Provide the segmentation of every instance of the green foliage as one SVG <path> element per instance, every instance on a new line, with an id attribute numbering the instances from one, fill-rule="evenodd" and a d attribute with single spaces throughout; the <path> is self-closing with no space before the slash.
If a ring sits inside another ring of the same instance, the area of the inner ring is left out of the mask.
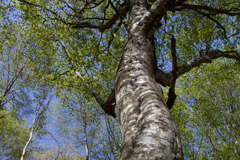
<path id="1" fill-rule="evenodd" d="M 49 151 L 45 151 L 44 153 L 34 151 L 31 156 L 31 159 L 38 160 L 64 160 L 68 159 L 73 160 L 86 160 L 85 158 L 76 154 L 71 154 L 71 151 L 64 149 L 61 147 L 59 148 L 53 148 Z"/>
<path id="2" fill-rule="evenodd" d="M 127 19 L 119 21 L 108 30 L 98 32 L 98 30 L 86 28 L 76 29 L 72 24 L 84 21 L 97 25 L 101 25 L 102 21 L 93 18 L 99 16 L 110 18 L 115 12 L 111 7 L 106 7 L 108 0 L 95 7 L 91 3 L 88 9 L 84 8 L 87 1 L 79 1 L 71 0 L 66 2 L 57 0 L 53 1 L 28 0 L 29 4 L 16 1 L 8 3 L 4 0 L 1 4 L 1 14 L 0 45 L 1 58 L 0 63 L 1 76 L 0 85 L 0 100 L 4 102 L 4 110 L 0 112 L 0 129 L 2 156 L 14 158 L 18 158 L 27 139 L 28 130 L 22 119 L 32 113 L 34 105 L 37 101 L 47 100 L 47 92 L 51 92 L 50 88 L 55 91 L 58 103 L 49 110 L 50 101 L 43 103 L 43 107 L 39 115 L 36 130 L 37 138 L 47 135 L 46 126 L 50 128 L 54 125 L 58 131 L 57 137 L 64 140 L 57 147 L 52 150 L 47 149 L 40 152 L 34 144 L 30 149 L 35 149 L 32 153 L 34 158 L 45 159 L 56 156 L 59 150 L 68 152 L 67 155 L 73 159 L 80 159 L 84 157 L 77 152 L 84 153 L 84 133 L 88 138 L 89 156 L 94 159 L 116 159 L 120 151 L 120 141 L 119 125 L 115 120 L 104 115 L 102 110 L 96 104 L 91 95 L 91 89 L 106 99 L 114 85 L 116 70 L 128 35 L 126 30 L 121 23 L 127 23 Z M 186 159 L 233 159 L 238 156 L 236 142 L 239 142 L 240 90 L 239 65 L 231 61 L 219 60 L 209 65 L 204 65 L 179 79 L 176 91 L 178 98 L 172 112 L 181 133 Z M 201 57 L 201 51 L 207 49 L 208 45 L 213 49 L 239 50 L 239 36 L 233 36 L 239 29 L 239 16 L 234 18 L 224 15 L 212 15 L 226 30 L 226 34 L 221 27 L 209 19 L 193 11 L 185 10 L 179 13 L 167 12 L 166 20 L 162 21 L 163 26 L 155 35 L 156 52 L 161 69 L 167 71 L 171 70 L 170 34 L 175 35 L 177 42 L 177 53 L 179 65 L 193 59 Z M 239 3 L 231 3 L 227 5 L 228 1 L 219 0 L 213 1 L 207 0 L 201 1 L 189 0 L 187 4 L 205 4 L 224 9 L 225 7 L 240 8 Z M 8 84 L 14 77 L 16 72 L 24 66 L 23 71 L 14 84 L 11 94 L 3 96 Z M 76 71 L 81 72 L 83 80 L 76 76 Z M 60 154 L 58 158 L 63 159 L 64 154 Z M 118 7 L 120 3 L 114 3 Z M 88 129 L 84 132 L 84 126 Z"/>
<path id="3" fill-rule="evenodd" d="M 36 57 L 33 53 L 43 52 L 43 50 L 39 50 L 31 37 L 34 35 L 25 24 L 21 22 L 17 22 L 15 18 L 19 18 L 15 8 L 10 3 L 5 1 L 0 3 L 2 9 L 1 16 L 5 18 L 0 24 L 1 27 L 0 32 L 0 72 L 0 110 L 1 114 L 0 125 L 0 145 L 1 151 L 0 159 L 19 159 L 21 156 L 23 148 L 29 137 L 29 127 L 26 127 L 26 121 L 32 121 L 30 114 L 35 110 L 36 103 L 42 103 L 42 107 L 38 116 L 36 127 L 39 136 L 44 134 L 42 130 L 45 124 L 46 112 L 48 104 L 43 102 L 45 97 L 46 99 L 46 92 L 49 92 L 48 87 L 44 86 L 44 82 L 40 80 L 42 76 L 48 72 L 46 65 L 43 67 L 42 63 L 51 60 L 46 57 L 35 59 Z M 28 157 L 30 154 L 29 149 L 24 157 Z M 38 147 L 34 146 L 32 149 L 38 150 Z M 31 144 L 35 144 L 32 140 Z"/>
<path id="4" fill-rule="evenodd" d="M 14 113 L 15 112 L 5 111 L 0 111 L 0 151 L 1 149 L 0 155 L 0 159 L 5 159 L 3 158 L 12 159 L 17 159 L 21 156 L 22 152 L 22 148 L 23 148 L 28 138 L 29 130 L 29 128 L 24 125 L 25 122 L 18 119 Z"/>
<path id="5" fill-rule="evenodd" d="M 181 78 L 178 85 L 182 88 L 182 94 L 179 94 L 179 98 L 173 111 L 172 111 L 180 128 L 184 149 L 185 156 L 190 159 L 239 159 L 239 154 L 238 147 L 240 139 L 239 135 L 240 131 L 240 125 L 239 121 L 240 110 L 239 106 L 240 102 L 240 85 L 239 64 L 230 60 L 215 60 L 213 64 L 204 65 L 199 68 L 194 69 L 194 71 Z"/>
<path id="6" fill-rule="evenodd" d="M 60 1 L 50 1 L 46 2 L 36 1 L 28 1 L 40 7 L 34 7 L 34 5 L 18 5 L 19 9 L 24 10 L 23 19 L 28 19 L 27 23 L 31 22 L 30 24 L 32 32 L 34 36 L 31 36 L 31 40 L 36 40 L 37 46 L 42 46 L 41 50 L 44 50 L 42 54 L 35 54 L 39 57 L 46 56 L 55 60 L 51 63 L 48 62 L 48 67 L 55 71 L 48 76 L 50 79 L 63 73 L 71 69 L 71 65 L 66 55 L 65 47 L 71 55 L 72 62 L 77 66 L 77 70 L 81 72 L 84 76 L 85 83 L 89 83 L 92 85 L 97 85 L 97 87 L 93 86 L 94 89 L 105 88 L 109 81 L 111 81 L 114 76 L 117 65 L 120 58 L 121 49 L 124 43 L 115 39 L 112 41 L 113 37 L 125 39 L 124 35 L 119 35 L 124 33 L 125 34 L 121 27 L 116 27 L 120 31 L 116 33 L 111 30 L 105 33 L 99 33 L 90 29 L 72 29 L 70 24 L 64 24 L 65 20 L 72 23 L 78 20 L 77 15 L 70 16 L 70 15 L 76 13 L 73 11 L 81 9 L 85 2 L 79 2 L 71 1 L 68 5 L 74 8 L 65 13 L 66 4 Z M 82 17 L 89 17 L 101 14 L 100 10 L 103 10 L 106 3 L 103 3 L 94 9 L 86 9 L 81 14 Z M 66 81 L 66 85 L 74 86 L 79 83 L 80 80 L 73 84 L 76 80 L 75 78 L 69 79 L 69 76 L 74 77 L 73 72 L 68 72 L 70 75 L 63 81 Z M 106 18 L 111 16 L 113 11 L 109 10 L 107 13 Z M 108 48 L 108 41 L 111 41 L 112 46 L 114 46 L 114 51 L 110 45 Z M 98 82 L 99 78 L 103 80 L 102 82 Z M 48 52 L 43 48 L 48 47 Z M 51 9 L 54 13 L 53 13 L 47 9 Z M 60 41 L 64 46 L 64 47 L 60 45 Z"/>

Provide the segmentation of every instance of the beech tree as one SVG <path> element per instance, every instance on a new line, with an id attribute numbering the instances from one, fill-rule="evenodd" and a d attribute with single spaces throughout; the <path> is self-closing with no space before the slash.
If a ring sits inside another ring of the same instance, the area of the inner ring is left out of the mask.
<path id="1" fill-rule="evenodd" d="M 46 65 L 51 68 L 49 75 L 41 78 L 52 82 L 61 83 L 61 87 L 82 85 L 78 88 L 88 98 L 93 97 L 106 114 L 116 117 L 115 106 L 117 107 L 117 112 L 120 123 L 121 132 L 123 141 L 120 159 L 183 159 L 183 155 L 179 131 L 169 111 L 173 106 L 176 98 L 175 91 L 175 83 L 179 77 L 204 63 L 209 63 L 221 57 L 240 61 L 239 48 L 239 34 L 240 4 L 235 1 L 228 1 L 218 0 L 214 1 L 206 0 L 201 1 L 193 0 L 96 0 L 77 1 L 73 0 L 40 1 L 36 0 L 17 0 L 16 4 L 23 15 L 22 20 L 33 29 L 34 35 L 28 35 L 33 39 L 38 40 L 41 46 L 52 46 L 52 52 L 40 53 L 53 60 Z M 161 86 L 169 86 L 167 102 L 164 101 Z M 72 79 L 67 78 L 63 75 L 72 75 Z M 109 88 L 108 92 L 103 90 Z M 39 55 L 35 55 L 36 60 Z"/>

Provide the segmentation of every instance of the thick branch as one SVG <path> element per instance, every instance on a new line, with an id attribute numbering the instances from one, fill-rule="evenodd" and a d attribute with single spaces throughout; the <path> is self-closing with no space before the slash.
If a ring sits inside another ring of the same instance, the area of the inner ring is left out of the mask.
<path id="1" fill-rule="evenodd" d="M 146 20 L 147 24 L 145 27 L 148 32 L 150 32 L 150 37 L 154 32 L 160 25 L 160 21 L 165 14 L 167 10 L 175 6 L 176 5 L 176 1 L 174 0 L 156 0 L 151 6 L 149 10 L 149 14 L 145 17 L 145 22 Z"/>
<path id="2" fill-rule="evenodd" d="M 171 71 L 170 73 L 167 73 L 159 69 L 155 71 L 154 75 L 156 82 L 160 84 L 165 87 L 168 86 L 170 86 L 170 82 L 172 75 Z"/>
<path id="3" fill-rule="evenodd" d="M 211 60 L 217 59 L 222 57 L 226 58 L 233 59 L 240 62 L 240 56 L 235 55 L 231 55 L 228 53 L 237 53 L 234 51 L 226 51 L 214 50 L 212 51 L 208 51 L 208 54 L 204 56 L 188 62 L 180 67 L 178 67 L 178 69 L 176 73 L 178 78 L 182 75 L 192 70 L 193 68 L 198 67 L 202 64 L 206 63 L 210 63 L 213 61 Z M 156 82 L 160 84 L 165 87 L 168 86 L 170 87 L 172 72 L 167 73 L 159 69 L 157 70 L 156 70 L 154 75 L 155 77 Z"/>
<path id="4" fill-rule="evenodd" d="M 178 68 L 177 76 L 179 77 L 180 76 L 190 71 L 194 68 L 199 66 L 204 63 L 211 63 L 212 61 L 212 60 L 223 57 L 232 59 L 236 60 L 240 62 L 240 56 L 234 55 L 230 55 L 230 53 L 236 53 L 236 51 L 226 51 L 214 50 L 212 51 L 208 51 L 208 54 L 205 56 L 199 58 L 192 61 L 190 61 Z"/>
<path id="5" fill-rule="evenodd" d="M 226 58 L 233 59 L 240 62 L 240 56 L 238 55 L 231 55 L 231 53 L 236 53 L 236 51 L 222 51 L 218 50 L 208 51 L 206 55 L 202 57 L 196 59 L 192 61 L 190 61 L 180 67 L 177 67 L 176 50 L 175 46 L 176 44 L 175 39 L 172 35 L 172 41 L 171 45 L 172 49 L 172 72 L 168 73 L 164 72 L 160 70 L 159 69 L 155 71 L 155 75 L 154 75 L 157 82 L 158 83 L 165 87 L 165 86 L 169 86 L 168 99 L 166 104 L 170 110 L 174 104 L 176 98 L 175 91 L 175 84 L 177 79 L 182 75 L 190 71 L 194 68 L 199 66 L 204 63 L 210 63 L 213 61 L 212 60 L 223 57 Z"/>
<path id="6" fill-rule="evenodd" d="M 161 25 L 160 20 L 161 22 L 162 17 L 164 17 L 167 11 L 175 7 L 176 6 L 180 5 L 186 1 L 187 0 L 153 0 L 152 2 L 153 4 L 151 6 L 149 10 L 149 12 L 143 19 L 144 22 L 146 22 L 144 29 L 149 35 L 151 37 L 154 33 Z"/>
<path id="7" fill-rule="evenodd" d="M 168 8 L 165 6 L 174 5 L 175 5 L 176 1 L 175 3 L 175 0 L 156 0 L 152 5 L 150 9 L 150 13 L 153 18 L 156 19 L 154 18 L 161 14 L 164 14 L 165 12 Z"/>
<path id="8" fill-rule="evenodd" d="M 176 40 L 174 36 L 172 34 L 171 42 L 171 46 L 172 62 L 172 74 L 171 79 L 170 86 L 168 94 L 168 99 L 166 103 L 168 108 L 169 108 L 169 110 L 172 108 L 175 102 L 176 97 L 175 90 L 175 85 L 177 77 L 177 64 L 176 47 Z"/>

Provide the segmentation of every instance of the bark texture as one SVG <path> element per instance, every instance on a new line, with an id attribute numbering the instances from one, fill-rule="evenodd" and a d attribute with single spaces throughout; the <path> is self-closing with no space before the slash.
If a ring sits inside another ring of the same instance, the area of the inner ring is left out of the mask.
<path id="1" fill-rule="evenodd" d="M 149 18 L 145 18 L 149 13 L 145 6 L 144 1 L 135 1 L 131 5 L 130 24 L 131 24 L 128 41 L 125 48 L 120 65 L 118 69 L 115 88 L 116 101 L 117 105 L 123 139 L 123 144 L 120 159 L 123 160 L 142 160 L 153 159 L 166 160 L 183 159 L 182 150 L 178 130 L 175 123 L 172 118 L 166 105 L 163 100 L 162 90 L 154 78 L 154 73 L 156 70 L 156 59 L 154 51 L 153 36 L 146 31 L 145 25 L 147 25 Z"/>

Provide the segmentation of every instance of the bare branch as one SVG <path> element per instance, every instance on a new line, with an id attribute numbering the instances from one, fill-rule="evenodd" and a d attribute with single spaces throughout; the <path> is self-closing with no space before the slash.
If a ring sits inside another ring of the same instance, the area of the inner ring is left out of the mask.
<path id="1" fill-rule="evenodd" d="M 171 5 L 175 4 L 175 1 L 169 0 L 155 0 L 153 4 L 151 6 L 149 11 L 150 11 L 151 16 L 155 17 L 154 18 L 160 14 L 164 14 L 165 12 L 168 8 L 165 6 L 169 6 L 171 3 Z"/>

